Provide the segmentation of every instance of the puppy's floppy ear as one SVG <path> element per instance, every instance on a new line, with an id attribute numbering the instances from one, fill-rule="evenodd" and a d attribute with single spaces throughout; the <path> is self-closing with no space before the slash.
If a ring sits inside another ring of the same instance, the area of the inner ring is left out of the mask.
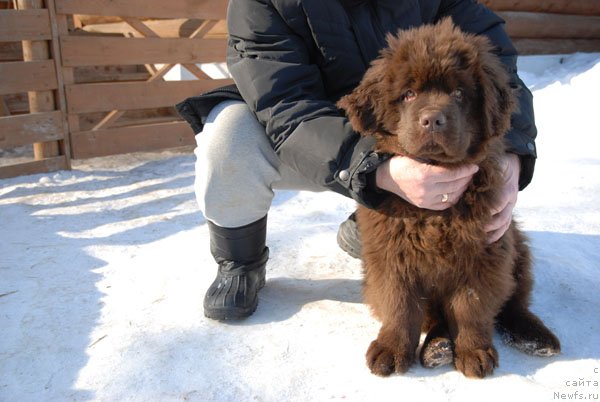
<path id="1" fill-rule="evenodd" d="M 378 122 L 377 111 L 378 105 L 381 101 L 381 85 L 383 65 L 382 60 L 376 59 L 367 71 L 359 85 L 349 94 L 344 96 L 337 102 L 337 106 L 345 111 L 347 117 L 355 130 L 363 135 L 372 135 L 376 133 L 381 126 Z"/>
<path id="2" fill-rule="evenodd" d="M 511 87 L 509 75 L 497 56 L 492 53 L 492 47 L 487 39 L 483 37 L 477 37 L 475 38 L 479 53 L 478 79 L 481 91 L 482 101 L 483 126 L 486 137 L 499 136 L 503 135 L 510 129 L 511 121 L 511 115 L 517 110 L 516 89 Z"/>

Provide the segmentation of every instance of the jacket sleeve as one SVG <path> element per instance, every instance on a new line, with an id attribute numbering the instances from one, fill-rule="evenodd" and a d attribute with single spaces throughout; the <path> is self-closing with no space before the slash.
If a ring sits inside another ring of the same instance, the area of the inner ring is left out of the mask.
<path id="1" fill-rule="evenodd" d="M 454 22 L 463 30 L 467 32 L 486 35 L 495 47 L 497 53 L 510 75 L 511 85 L 518 92 L 519 111 L 512 115 L 511 129 L 506 136 L 508 151 L 519 155 L 521 163 L 521 169 L 519 183 L 519 188 L 523 190 L 532 180 L 537 155 L 535 141 L 537 134 L 534 117 L 532 94 L 519 77 L 517 71 L 517 52 L 504 29 L 504 21 L 489 9 L 473 0 L 441 0 L 438 17 L 451 16 Z"/>
<path id="2" fill-rule="evenodd" d="M 230 0 L 228 15 L 229 40 L 227 61 L 229 69 L 243 98 L 266 129 L 266 133 L 282 162 L 302 175 L 310 182 L 353 198 L 367 206 L 374 206 L 382 196 L 371 192 L 365 192 L 361 182 L 356 180 L 353 174 L 365 169 L 367 158 L 373 158 L 374 139 L 362 137 L 352 129 L 349 123 L 332 101 L 327 98 L 320 71 L 311 60 L 309 48 L 310 44 L 292 31 L 270 1 L 260 0 Z"/>

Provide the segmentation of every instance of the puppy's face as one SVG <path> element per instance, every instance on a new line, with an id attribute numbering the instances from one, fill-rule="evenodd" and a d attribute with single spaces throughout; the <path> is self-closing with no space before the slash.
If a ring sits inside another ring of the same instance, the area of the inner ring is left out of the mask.
<path id="1" fill-rule="evenodd" d="M 409 80 L 394 79 L 389 89 L 398 96 L 396 100 L 391 100 L 390 109 L 382 123 L 380 134 L 380 144 L 386 151 L 398 154 L 405 154 L 429 161 L 446 162 L 463 161 L 467 156 L 472 143 L 477 142 L 478 125 L 477 120 L 477 105 L 473 101 L 476 94 L 472 92 L 473 80 L 469 75 L 462 72 L 442 77 L 428 77 L 424 79 L 407 62 L 401 74 Z"/>
<path id="2" fill-rule="evenodd" d="M 378 151 L 410 156 L 429 162 L 453 164 L 475 161 L 480 159 L 490 139 L 504 134 L 510 128 L 510 117 L 515 107 L 514 95 L 508 84 L 508 76 L 499 62 L 490 52 L 491 48 L 486 39 L 464 34 L 454 27 L 448 18 L 435 26 L 427 26 L 403 32 L 397 37 L 388 37 L 389 46 L 372 65 L 357 88 L 339 101 L 338 106 L 344 109 L 354 128 L 364 135 L 374 135 L 377 139 Z"/>

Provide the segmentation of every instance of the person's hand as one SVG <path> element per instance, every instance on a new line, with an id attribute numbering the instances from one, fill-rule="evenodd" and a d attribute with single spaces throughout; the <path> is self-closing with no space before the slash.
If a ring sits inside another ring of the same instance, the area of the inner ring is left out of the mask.
<path id="1" fill-rule="evenodd" d="M 445 210 L 457 202 L 468 186 L 473 176 L 478 170 L 477 165 L 467 165 L 459 168 L 453 169 L 427 164 L 405 156 L 394 156 L 376 169 L 376 184 L 379 188 L 396 194 L 417 207 L 433 210 Z"/>
<path id="2" fill-rule="evenodd" d="M 520 167 L 519 156 L 507 153 L 503 160 L 503 173 L 504 183 L 501 192 L 500 198 L 497 205 L 492 209 L 492 219 L 485 227 L 488 237 L 487 239 L 490 244 L 500 239 L 504 233 L 508 230 L 512 220 L 512 213 L 517 200 L 519 183 Z"/>

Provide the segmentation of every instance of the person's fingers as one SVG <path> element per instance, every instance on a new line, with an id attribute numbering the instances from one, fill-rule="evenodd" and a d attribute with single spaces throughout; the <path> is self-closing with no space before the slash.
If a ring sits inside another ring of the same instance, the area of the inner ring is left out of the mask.
<path id="1" fill-rule="evenodd" d="M 507 229 L 510 224 L 510 219 L 508 220 L 504 219 L 504 216 L 496 216 L 489 225 L 486 226 L 487 238 L 487 242 L 490 244 L 500 239 Z"/>
<path id="2" fill-rule="evenodd" d="M 495 215 L 506 209 L 508 207 L 512 205 L 514 207 L 517 201 L 518 193 L 518 188 L 512 189 L 506 186 L 501 193 L 497 204 L 492 207 L 491 211 L 492 215 Z M 512 207 L 510 210 L 512 211 Z"/>
<path id="3" fill-rule="evenodd" d="M 432 199 L 429 205 L 429 209 L 441 211 L 449 208 L 455 204 L 459 200 L 461 195 L 462 195 L 462 191 L 458 193 L 445 193 L 437 195 L 434 199 Z"/>
<path id="4" fill-rule="evenodd" d="M 491 232 L 487 232 L 487 242 L 490 244 L 495 242 L 499 240 L 506 232 L 510 226 L 511 220 L 507 220 L 509 221 L 507 222 L 499 228 Z"/>
<path id="5" fill-rule="evenodd" d="M 470 184 L 470 178 L 464 178 L 454 182 L 435 185 L 429 192 L 429 198 L 424 203 L 426 208 L 436 210 L 445 210 L 458 202 Z"/>
<path id="6" fill-rule="evenodd" d="M 381 188 L 395 193 L 407 201 L 420 208 L 436 210 L 444 210 L 455 204 L 471 182 L 473 174 L 478 171 L 478 167 L 474 165 L 469 165 L 453 168 L 427 164 L 408 157 L 398 156 L 390 159 L 388 165 L 384 164 L 377 170 L 377 185 Z"/>
<path id="7" fill-rule="evenodd" d="M 512 208 L 510 202 L 503 210 L 496 214 L 492 216 L 491 221 L 486 225 L 484 229 L 488 234 L 488 239 L 496 239 L 490 242 L 498 240 L 504 233 L 510 225 L 512 218 Z"/>
<path id="8" fill-rule="evenodd" d="M 435 178 L 436 183 L 449 183 L 459 181 L 463 179 L 470 180 L 475 173 L 479 170 L 478 165 L 470 164 L 459 167 L 450 169 L 445 167 L 437 166 L 431 166 L 431 173 Z"/>
<path id="9" fill-rule="evenodd" d="M 486 239 L 488 244 L 491 244 L 497 241 L 501 238 L 504 233 L 504 231 L 498 230 L 494 231 L 487 234 L 487 239 Z"/>
<path id="10" fill-rule="evenodd" d="M 506 210 L 507 207 L 510 203 L 510 198 L 504 195 L 503 194 L 497 204 L 493 206 L 490 212 L 491 212 L 492 216 L 495 216 L 501 213 Z"/>
<path id="11" fill-rule="evenodd" d="M 438 194 L 451 194 L 455 195 L 452 199 L 454 204 L 460 197 L 468 187 L 471 181 L 471 177 L 466 177 L 450 182 L 442 183 L 438 183 L 434 191 Z"/>
<path id="12" fill-rule="evenodd" d="M 453 205 L 451 204 L 446 202 L 446 203 L 439 202 L 429 206 L 427 209 L 438 211 L 442 211 L 447 209 L 451 207 Z"/>
<path id="13" fill-rule="evenodd" d="M 455 170 L 447 170 L 441 175 L 436 177 L 436 181 L 431 182 L 425 191 L 428 195 L 427 199 L 424 203 L 428 209 L 439 210 L 444 210 L 455 204 L 460 198 L 471 182 L 472 176 L 479 168 L 475 165 L 470 165 L 470 167 L 462 167 Z"/>

